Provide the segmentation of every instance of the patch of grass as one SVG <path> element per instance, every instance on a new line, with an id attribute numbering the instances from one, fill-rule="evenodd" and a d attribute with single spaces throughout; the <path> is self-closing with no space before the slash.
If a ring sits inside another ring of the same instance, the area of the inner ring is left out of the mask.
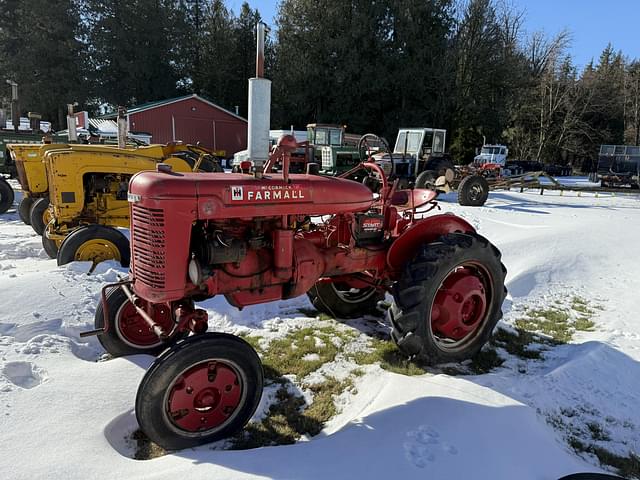
<path id="1" fill-rule="evenodd" d="M 556 343 L 543 338 L 530 332 L 523 328 L 516 328 L 517 334 L 499 327 L 491 341 L 493 345 L 504 348 L 509 354 L 517 356 L 524 359 L 540 359 L 542 355 L 540 350 L 532 350 L 527 347 L 532 344 L 552 345 Z"/>
<path id="2" fill-rule="evenodd" d="M 600 441 L 608 441 L 611 439 L 608 433 L 604 430 L 602 426 L 596 422 L 590 422 L 586 424 L 589 431 L 593 440 Z"/>
<path id="3" fill-rule="evenodd" d="M 353 389 L 353 384 L 351 380 L 340 381 L 330 376 L 325 382 L 306 386 L 313 394 L 313 403 L 305 409 L 306 404 L 303 397 L 294 394 L 284 385 L 279 388 L 276 394 L 276 402 L 270 406 L 269 414 L 262 422 L 250 424 L 231 440 L 233 449 L 247 449 L 273 445 L 293 444 L 303 435 L 316 436 L 322 429 L 325 423 L 338 413 L 332 398 L 348 389 Z"/>
<path id="4" fill-rule="evenodd" d="M 265 346 L 260 337 L 245 337 L 260 353 L 266 380 L 280 385 L 276 393 L 275 402 L 270 406 L 267 416 L 261 422 L 250 424 L 231 440 L 232 449 L 247 449 L 270 445 L 293 444 L 304 435 L 314 436 L 319 433 L 327 421 L 337 414 L 334 397 L 347 390 L 356 393 L 351 376 L 341 381 L 333 377 L 327 377 L 323 382 L 310 384 L 301 383 L 300 387 L 309 391 L 313 394 L 313 402 L 308 406 L 304 398 L 295 392 L 289 379 L 283 375 L 293 375 L 300 381 L 326 363 L 334 361 L 342 349 L 339 345 L 345 345 L 356 337 L 353 332 L 328 326 L 318 328 L 302 328 L 291 332 L 284 337 L 271 340 Z M 351 373 L 352 376 L 363 375 L 365 371 L 360 370 Z"/>
<path id="5" fill-rule="evenodd" d="M 585 443 L 573 435 L 568 440 L 571 447 L 578 453 L 586 453 L 596 455 L 601 464 L 609 466 L 617 469 L 617 474 L 625 478 L 640 478 L 640 457 L 631 452 L 626 456 L 622 456 L 609 451 L 602 447 L 595 445 Z"/>
<path id="6" fill-rule="evenodd" d="M 254 347 L 261 357 L 266 378 L 273 381 L 280 379 L 283 374 L 292 374 L 301 379 L 326 363 L 334 361 L 340 349 L 333 340 L 338 339 L 343 344 L 355 338 L 355 334 L 346 330 L 340 330 L 330 326 L 320 328 L 305 327 L 291 332 L 285 337 L 271 340 L 266 347 L 262 345 L 262 337 L 246 335 L 242 337 Z"/>
<path id="7" fill-rule="evenodd" d="M 547 309 L 535 309 L 527 310 L 528 319 L 519 319 L 515 321 L 516 327 L 522 330 L 533 332 L 540 332 L 545 334 L 552 338 L 556 341 L 562 343 L 566 343 L 572 339 L 572 331 L 569 312 L 555 308 L 549 308 Z"/>
<path id="8" fill-rule="evenodd" d="M 134 459 L 139 460 L 146 460 L 160 457 L 166 455 L 167 452 L 160 446 L 152 442 L 142 430 L 139 429 L 132 433 L 131 439 L 135 444 L 135 448 Z"/>
<path id="9" fill-rule="evenodd" d="M 576 331 L 594 331 L 595 323 L 592 321 L 587 317 L 579 316 L 575 321 L 573 325 Z"/>
<path id="10" fill-rule="evenodd" d="M 392 341 L 382 339 L 372 338 L 369 345 L 371 350 L 364 352 L 357 352 L 351 357 L 358 365 L 366 365 L 379 363 L 381 368 L 392 372 L 410 376 L 422 375 L 428 372 L 401 354 L 397 347 Z"/>
<path id="11" fill-rule="evenodd" d="M 504 359 L 500 357 L 495 349 L 491 348 L 484 348 L 473 357 L 469 366 L 472 372 L 476 374 L 483 374 L 488 373 L 494 369 L 499 367 L 504 363 Z"/>

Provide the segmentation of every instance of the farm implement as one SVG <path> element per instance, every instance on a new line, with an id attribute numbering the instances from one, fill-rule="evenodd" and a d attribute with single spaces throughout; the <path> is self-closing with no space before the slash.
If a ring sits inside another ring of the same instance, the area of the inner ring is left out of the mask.
<path id="1" fill-rule="evenodd" d="M 129 262 L 129 240 L 116 227 L 129 227 L 129 210 L 127 200 L 127 188 L 129 180 L 134 174 L 144 170 L 153 170 L 160 161 L 177 172 L 206 171 L 220 172 L 222 168 L 206 149 L 196 146 L 177 144 L 123 148 L 98 145 L 74 145 L 62 148 L 46 150 L 42 155 L 47 177 L 48 196 L 35 201 L 31 207 L 31 225 L 35 228 L 37 223 L 42 229 L 42 240 L 44 249 L 51 258 L 57 258 L 58 264 L 62 265 L 75 260 L 92 262 L 94 266 L 103 260 L 116 259 L 125 267 Z"/>
<path id="2" fill-rule="evenodd" d="M 207 333 L 207 312 L 194 303 L 220 294 L 238 308 L 307 294 L 318 310 L 339 318 L 358 317 L 373 310 L 388 292 L 395 299 L 387 312 L 396 346 L 407 356 L 426 364 L 461 361 L 470 358 L 487 342 L 499 318 L 506 293 L 504 285 L 505 271 L 498 249 L 461 218 L 450 214 L 433 214 L 435 192 L 425 189 L 402 189 L 398 180 L 390 182 L 382 168 L 369 159 L 357 167 L 375 173 L 381 182 L 378 196 L 362 183 L 343 178 L 316 175 L 311 165 L 304 174 L 289 174 L 290 155 L 298 147 L 293 137 L 283 137 L 269 155 L 268 130 L 270 82 L 262 77 L 264 26 L 259 24 L 257 76 L 249 80 L 249 156 L 253 165 L 250 173 L 211 175 L 181 173 L 161 164 L 156 171 L 134 174 L 129 184 L 131 235 L 131 269 L 129 278 L 104 287 L 95 318 L 95 329 L 82 335 L 96 335 L 106 350 L 114 356 L 142 353 L 159 354 L 139 385 L 135 406 L 138 423 L 151 440 L 167 449 L 181 449 L 232 436 L 249 421 L 261 397 L 263 381 L 262 363 L 253 348 L 241 338 L 221 333 Z M 283 173 L 269 173 L 270 165 L 280 162 Z"/>

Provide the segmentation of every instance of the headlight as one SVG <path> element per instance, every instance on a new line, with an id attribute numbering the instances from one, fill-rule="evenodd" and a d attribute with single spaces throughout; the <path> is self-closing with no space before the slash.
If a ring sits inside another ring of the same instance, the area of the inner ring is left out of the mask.
<path id="1" fill-rule="evenodd" d="M 202 270 L 200 265 L 198 261 L 194 258 L 192 258 L 189 263 L 188 268 L 188 274 L 189 278 L 193 284 L 197 286 L 201 283 L 203 279 Z"/>

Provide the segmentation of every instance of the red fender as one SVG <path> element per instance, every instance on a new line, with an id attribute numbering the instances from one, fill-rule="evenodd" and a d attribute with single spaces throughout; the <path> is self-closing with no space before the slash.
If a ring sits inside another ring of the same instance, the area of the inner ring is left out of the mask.
<path id="1" fill-rule="evenodd" d="M 387 254 L 387 264 L 394 270 L 400 270 L 407 261 L 414 257 L 418 248 L 422 244 L 436 241 L 440 236 L 450 233 L 458 232 L 465 233 L 475 232 L 475 229 L 465 220 L 453 214 L 447 213 L 427 217 L 418 221 L 404 231 L 392 244 Z"/>

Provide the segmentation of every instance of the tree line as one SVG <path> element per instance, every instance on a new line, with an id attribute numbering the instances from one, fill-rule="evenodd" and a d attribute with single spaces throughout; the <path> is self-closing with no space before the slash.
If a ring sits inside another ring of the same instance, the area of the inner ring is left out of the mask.
<path id="1" fill-rule="evenodd" d="M 588 170 L 601 144 L 640 144 L 640 62 L 607 45 L 590 64 L 579 69 L 569 53 L 570 33 L 524 32 L 524 14 L 503 0 L 281 0 L 267 43 L 266 76 L 273 80 L 272 119 L 273 128 L 303 128 L 308 122 L 346 123 L 349 131 L 378 133 L 393 141 L 399 127 L 424 126 L 448 129 L 448 149 L 459 162 L 468 162 L 483 141 L 508 144 L 511 157 L 572 165 Z M 63 127 L 67 102 L 94 112 L 120 105 L 134 105 L 190 93 L 200 93 L 225 108 L 247 115 L 247 79 L 255 74 L 255 25 L 262 15 L 245 2 L 237 13 L 230 10 L 223 0 L 0 0 L 0 76 L 20 83 L 22 109 L 40 112 L 57 127 Z"/>

